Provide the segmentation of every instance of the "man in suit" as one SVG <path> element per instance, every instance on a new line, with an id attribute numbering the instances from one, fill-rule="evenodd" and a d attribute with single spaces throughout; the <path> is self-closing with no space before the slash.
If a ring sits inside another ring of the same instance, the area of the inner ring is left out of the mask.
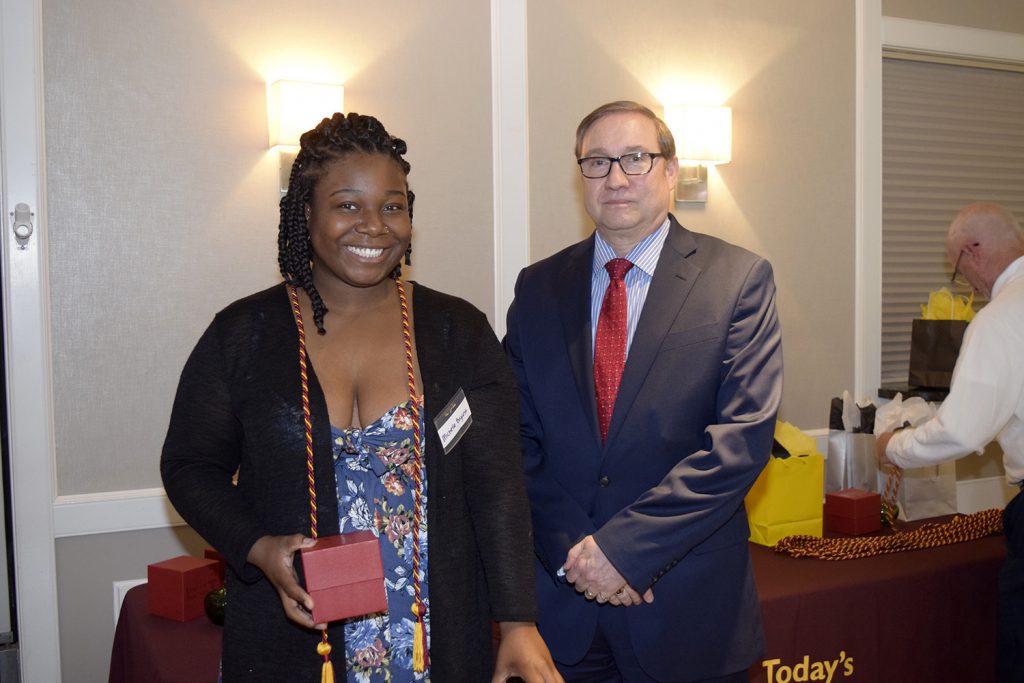
<path id="1" fill-rule="evenodd" d="M 680 682 L 685 681 L 746 681 L 746 671 L 762 654 L 763 636 L 747 541 L 749 533 L 742 499 L 769 458 L 782 381 L 782 356 L 771 267 L 765 259 L 717 238 L 685 230 L 667 210 L 679 169 L 671 132 L 650 109 L 630 101 L 603 105 L 583 119 L 577 131 L 576 154 L 581 171 L 586 210 L 597 226 L 593 236 L 525 269 L 518 278 L 505 343 L 521 392 L 521 439 L 533 520 L 541 631 L 566 681 Z"/>

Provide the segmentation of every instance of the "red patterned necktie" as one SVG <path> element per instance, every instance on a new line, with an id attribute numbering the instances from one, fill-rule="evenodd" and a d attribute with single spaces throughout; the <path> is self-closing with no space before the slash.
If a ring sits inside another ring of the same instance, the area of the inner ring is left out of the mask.
<path id="1" fill-rule="evenodd" d="M 594 376 L 598 418 L 602 444 L 605 442 L 612 413 L 625 362 L 627 334 L 627 299 L 624 277 L 634 264 L 623 258 L 614 258 L 604 265 L 610 277 L 600 311 L 595 339 L 594 364 Z"/>

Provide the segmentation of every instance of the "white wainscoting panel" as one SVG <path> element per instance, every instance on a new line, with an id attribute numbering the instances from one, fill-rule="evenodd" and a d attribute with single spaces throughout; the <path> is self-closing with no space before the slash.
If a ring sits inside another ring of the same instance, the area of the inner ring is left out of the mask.
<path id="1" fill-rule="evenodd" d="M 170 527 L 186 525 L 184 521 L 169 502 L 162 488 L 144 489 L 57 497 L 53 505 L 55 538 Z M 992 508 L 1002 508 L 1019 490 L 1015 487 L 1009 486 L 1002 477 L 957 481 L 958 511 L 965 514 Z M 818 451 L 828 457 L 828 429 L 813 429 L 803 431 L 815 440 Z"/>
<path id="2" fill-rule="evenodd" d="M 54 534 L 55 538 L 178 526 L 186 524 L 168 501 L 163 488 L 144 489 L 64 496 L 58 496 L 54 503 Z"/>

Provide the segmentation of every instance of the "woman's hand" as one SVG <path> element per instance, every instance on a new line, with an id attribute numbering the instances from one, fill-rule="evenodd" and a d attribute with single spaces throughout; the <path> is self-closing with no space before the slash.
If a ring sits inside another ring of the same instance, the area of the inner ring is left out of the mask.
<path id="1" fill-rule="evenodd" d="M 495 672 L 491 683 L 501 683 L 517 676 L 527 683 L 564 683 L 563 679 L 556 669 L 549 652 L 535 625 L 529 622 L 500 622 L 501 638 L 496 660 Z"/>
<path id="2" fill-rule="evenodd" d="M 293 562 L 295 553 L 301 548 L 311 546 L 315 543 L 314 539 L 298 534 L 287 536 L 262 536 L 252 547 L 247 556 L 247 561 L 260 569 L 279 594 L 285 614 L 290 620 L 304 627 L 322 629 L 326 628 L 326 624 L 314 624 L 311 614 L 313 603 L 312 599 L 299 585 Z"/>

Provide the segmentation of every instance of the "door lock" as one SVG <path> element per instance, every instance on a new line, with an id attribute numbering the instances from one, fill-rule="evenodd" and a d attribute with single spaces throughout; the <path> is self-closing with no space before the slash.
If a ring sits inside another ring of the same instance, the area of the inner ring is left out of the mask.
<path id="1" fill-rule="evenodd" d="M 24 247 L 31 236 L 33 232 L 33 214 L 27 204 L 23 203 L 18 203 L 11 214 L 13 221 L 13 229 L 16 239 L 21 247 Z"/>

